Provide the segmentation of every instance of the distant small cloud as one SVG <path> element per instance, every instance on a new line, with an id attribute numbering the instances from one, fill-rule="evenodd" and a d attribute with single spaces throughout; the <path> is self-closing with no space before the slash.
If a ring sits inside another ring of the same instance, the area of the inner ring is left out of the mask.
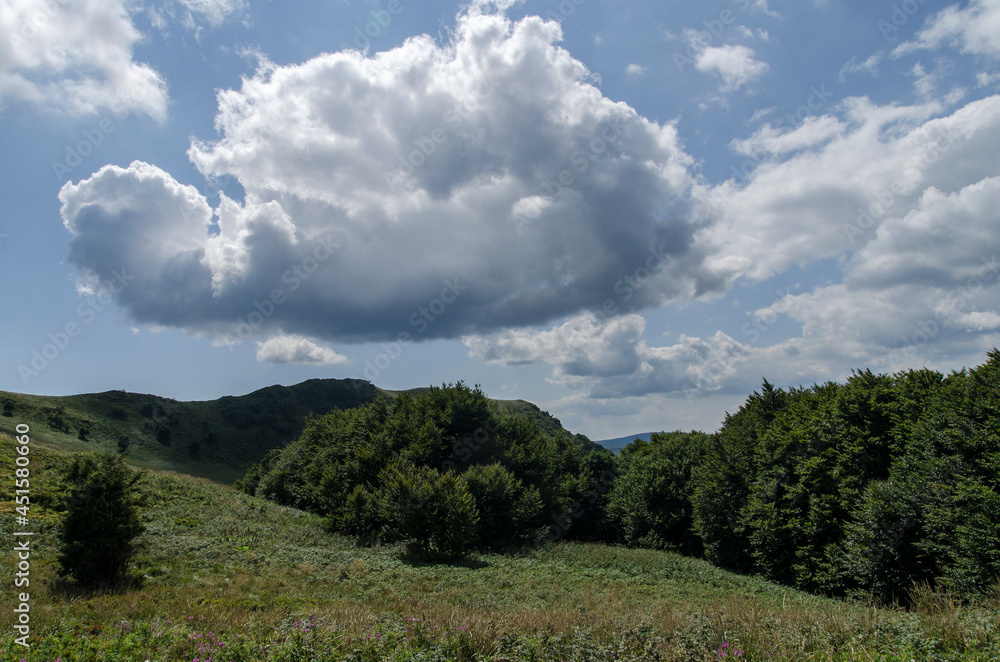
<path id="1" fill-rule="evenodd" d="M 263 363 L 284 364 L 337 365 L 349 363 L 348 357 L 342 355 L 329 348 L 318 345 L 301 336 L 287 335 L 272 338 L 264 342 L 257 342 L 256 360 Z"/>
<path id="2" fill-rule="evenodd" d="M 1000 83 L 1000 73 L 995 73 L 979 72 L 976 77 L 978 87 L 988 87 Z"/>
<path id="3" fill-rule="evenodd" d="M 637 77 L 642 75 L 647 72 L 648 68 L 635 63 L 630 63 L 626 68 L 626 72 L 628 75 Z"/>
<path id="4" fill-rule="evenodd" d="M 703 72 L 714 72 L 723 78 L 720 92 L 726 93 L 734 91 L 760 77 L 768 68 L 767 64 L 755 59 L 755 51 L 747 46 L 739 45 L 725 45 L 717 47 L 708 46 L 700 49 L 695 60 L 695 68 Z M 694 30 L 686 30 L 684 35 L 695 50 L 704 45 L 699 41 L 703 38 Z"/>
<path id="5" fill-rule="evenodd" d="M 842 67 L 838 75 L 839 82 L 845 82 L 847 75 L 854 73 L 865 73 L 874 77 L 878 77 L 878 66 L 882 58 L 882 53 L 876 53 L 869 57 L 865 61 L 861 61 L 856 57 L 854 57 Z"/>

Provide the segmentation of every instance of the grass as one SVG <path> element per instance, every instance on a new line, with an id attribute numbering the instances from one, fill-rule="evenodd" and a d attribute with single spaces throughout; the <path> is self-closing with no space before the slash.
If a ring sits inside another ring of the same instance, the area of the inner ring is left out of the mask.
<path id="1" fill-rule="evenodd" d="M 923 591 L 915 610 L 881 609 L 862 603 L 822 598 L 720 570 L 704 562 L 664 552 L 565 542 L 518 554 L 474 556 L 460 565 L 405 563 L 396 547 L 358 548 L 350 539 L 326 533 L 321 518 L 246 495 L 210 481 L 170 472 L 150 472 L 142 485 L 147 496 L 145 545 L 133 568 L 134 582 L 114 590 L 86 593 L 57 577 L 56 544 L 63 489 L 60 474 L 70 455 L 36 445 L 32 451 L 32 530 L 37 531 L 31 570 L 33 642 L 29 662 L 180 660 L 190 662 L 372 660 L 662 660 L 666 661 L 755 660 L 869 661 L 891 660 L 995 662 L 1000 659 L 1000 636 L 995 612 L 1000 602 L 963 606 L 945 595 Z M 7 627 L 0 638 L 0 661 L 19 661 L 26 656 Z M 0 536 L 11 541 L 13 505 L 7 487 L 0 522 Z M 14 473 L 10 438 L 2 438 L 3 472 Z M 12 577 L 15 559 L 10 551 L 0 555 L 3 576 Z"/>

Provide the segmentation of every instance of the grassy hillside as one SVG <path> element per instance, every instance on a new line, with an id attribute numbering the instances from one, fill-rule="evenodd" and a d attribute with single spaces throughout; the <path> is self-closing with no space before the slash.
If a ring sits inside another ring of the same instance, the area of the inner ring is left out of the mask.
<path id="1" fill-rule="evenodd" d="M 312 379 L 293 386 L 270 386 L 242 396 L 228 396 L 214 400 L 185 402 L 157 396 L 119 391 L 58 397 L 20 394 L 0 391 L 0 406 L 5 414 L 0 417 L 0 432 L 13 434 L 16 423 L 28 423 L 38 440 L 67 451 L 117 451 L 120 444 L 126 445 L 129 461 L 142 466 L 185 473 L 229 484 L 242 477 L 250 465 L 259 461 L 267 451 L 285 445 L 299 436 L 307 416 L 367 404 L 382 394 L 392 396 L 398 392 L 381 390 L 364 380 Z M 495 401 L 502 407 L 530 416 L 547 435 L 568 434 L 557 420 L 531 403 L 520 401 Z M 570 435 L 585 451 L 600 448 L 582 435 Z M 415 394 L 428 389 L 418 388 L 407 391 Z"/>
<path id="2" fill-rule="evenodd" d="M 584 435 L 568 433 L 562 425 L 561 421 L 532 403 L 524 400 L 498 400 L 497 403 L 502 409 L 526 416 L 532 419 L 543 433 L 553 437 L 562 434 L 569 434 L 576 446 L 586 453 L 601 449 L 602 447 Z"/>
<path id="3" fill-rule="evenodd" d="M 394 547 L 358 548 L 347 539 L 324 532 L 320 518 L 247 495 L 209 481 L 163 472 L 149 473 L 142 487 L 147 496 L 145 546 L 135 566 L 136 585 L 111 593 L 82 593 L 56 578 L 55 541 L 62 489 L 58 470 L 68 462 L 66 454 L 35 446 L 32 453 L 32 529 L 37 532 L 31 567 L 33 642 L 32 661 L 190 661 L 467 660 L 663 660 L 669 662 L 721 660 L 799 660 L 828 661 L 891 660 L 988 662 L 1000 659 L 1000 638 L 993 605 L 959 607 L 942 595 L 925 595 L 914 612 L 878 609 L 862 604 L 825 599 L 720 570 L 704 562 L 664 552 L 564 543 L 511 555 L 478 555 L 460 565 L 405 564 Z M 25 651 L 13 645 L 13 632 L 7 627 L 0 639 L 0 662 L 21 661 Z M 13 506 L 6 486 L 0 521 L 0 534 L 10 540 Z M 3 437 L 2 472 L 12 475 L 11 440 Z M 2 554 L 0 569 L 8 578 L 14 573 L 14 555 Z"/>
<path id="4" fill-rule="evenodd" d="M 284 445 L 299 435 L 307 415 L 366 404 L 378 396 L 379 391 L 368 382 L 356 380 L 313 379 L 291 387 L 271 386 L 240 397 L 227 396 L 213 401 L 183 402 L 157 396 L 116 391 L 60 397 L 25 395 L 0 391 L 0 403 L 10 402 L 9 416 L 0 417 L 0 431 L 12 433 L 17 423 L 27 423 L 39 440 L 69 451 L 99 450 L 112 451 L 126 443 L 129 461 L 153 468 L 173 470 L 228 483 L 240 478 L 251 463 L 258 461 L 270 449 Z"/>

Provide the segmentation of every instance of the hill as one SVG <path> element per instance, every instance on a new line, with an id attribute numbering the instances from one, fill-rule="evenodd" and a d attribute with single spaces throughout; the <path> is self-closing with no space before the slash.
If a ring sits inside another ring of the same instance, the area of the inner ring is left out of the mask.
<path id="1" fill-rule="evenodd" d="M 984 662 L 999 659 L 993 605 L 958 606 L 944 595 L 926 594 L 913 612 L 876 608 L 867 603 L 828 599 L 715 568 L 708 563 L 668 552 L 578 543 L 558 543 L 506 555 L 481 554 L 455 565 L 404 562 L 397 547 L 358 547 L 347 538 L 325 532 L 322 518 L 241 493 L 230 487 L 167 472 L 150 471 L 140 484 L 146 499 L 144 547 L 134 565 L 135 584 L 112 592 L 84 593 L 56 576 L 55 545 L 68 454 L 34 445 L 31 453 L 32 483 L 31 616 L 45 628 L 32 628 L 31 660 L 242 660 L 319 662 L 329 660 L 484 660 L 535 661 L 660 660 L 667 662 L 730 659 L 835 662 L 900 659 Z M 23 650 L 13 644 L 14 629 L 0 636 L 0 662 L 21 660 Z M 11 536 L 13 502 L 0 504 L 0 535 Z M 0 572 L 13 577 L 18 559 L 12 553 L 0 556 Z M 5 475 L 13 475 L 13 458 L 6 452 L 0 459 Z"/>
<path id="2" fill-rule="evenodd" d="M 4 415 L 0 417 L 0 431 L 13 434 L 16 423 L 28 423 L 38 440 L 67 451 L 115 451 L 126 446 L 129 461 L 145 467 L 181 472 L 230 484 L 242 477 L 250 466 L 259 461 L 269 450 L 286 445 L 301 434 L 306 417 L 364 405 L 383 394 L 390 397 L 400 392 L 383 390 L 366 381 L 354 379 L 313 379 L 291 386 L 269 386 L 241 396 L 228 396 L 208 401 L 179 401 L 154 395 L 115 391 L 67 396 L 39 396 L 0 391 Z M 601 448 L 582 435 L 572 435 L 554 418 L 529 402 L 496 400 L 498 406 L 528 415 L 546 435 L 567 434 L 587 452 Z M 409 390 L 414 394 L 427 390 L 423 387 Z"/>

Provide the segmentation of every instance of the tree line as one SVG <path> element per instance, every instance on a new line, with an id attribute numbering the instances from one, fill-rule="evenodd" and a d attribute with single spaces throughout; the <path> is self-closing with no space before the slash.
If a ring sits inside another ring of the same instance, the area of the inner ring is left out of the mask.
<path id="1" fill-rule="evenodd" d="M 248 493 L 321 514 L 330 530 L 356 537 L 361 544 L 403 543 L 409 557 L 430 560 L 458 560 L 470 552 L 516 550 L 563 538 L 677 551 L 737 572 L 757 574 L 785 585 L 830 595 L 871 596 L 885 604 L 904 600 L 917 582 L 945 588 L 967 598 L 1000 589 L 1000 351 L 993 349 L 982 366 L 945 375 L 925 368 L 887 375 L 857 370 L 844 382 L 781 389 L 766 381 L 713 433 L 671 431 L 633 442 L 618 455 L 581 446 L 568 433 L 544 434 L 531 418 L 500 409 L 479 389 L 460 382 L 310 418 L 297 441 L 268 453 L 236 486 Z M 121 573 L 133 551 L 131 541 L 141 532 L 131 473 L 119 458 L 94 459 L 88 456 L 74 461 L 61 561 L 64 571 L 82 581 L 105 581 Z"/>
<path id="2" fill-rule="evenodd" d="M 330 530 L 356 536 L 362 543 L 405 542 L 409 555 L 430 559 L 458 559 L 472 550 L 504 550 L 564 538 L 663 549 L 703 558 L 725 569 L 759 575 L 789 586 L 830 595 L 870 595 L 883 602 L 903 601 L 916 582 L 942 586 L 966 597 L 996 589 L 1000 577 L 1000 352 L 993 348 L 982 366 L 945 375 L 927 368 L 889 374 L 856 371 L 844 382 L 781 389 L 766 381 L 712 434 L 690 432 L 655 433 L 648 442 L 636 440 L 616 457 L 604 450 L 585 452 L 566 435 L 544 436 L 530 419 L 498 410 L 477 386 L 446 385 L 417 396 L 406 394 L 309 420 L 301 437 L 285 448 L 272 451 L 238 484 L 246 492 L 325 515 Z"/>

